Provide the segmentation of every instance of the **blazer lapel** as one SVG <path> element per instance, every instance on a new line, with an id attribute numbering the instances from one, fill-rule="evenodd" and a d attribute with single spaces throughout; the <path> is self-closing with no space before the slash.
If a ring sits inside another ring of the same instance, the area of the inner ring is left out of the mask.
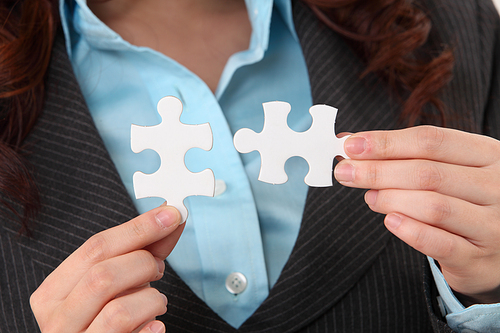
<path id="1" fill-rule="evenodd" d="M 31 248 L 34 257 L 52 269 L 92 235 L 134 217 L 137 213 L 126 191 L 95 127 L 77 83 L 70 63 L 66 53 L 63 37 L 60 33 L 54 46 L 52 60 L 47 79 L 47 93 L 44 111 L 37 124 L 26 141 L 30 151 L 29 160 L 37 167 L 35 173 L 43 200 L 43 208 L 35 224 L 35 234 L 32 240 L 25 239 L 26 249 Z"/>

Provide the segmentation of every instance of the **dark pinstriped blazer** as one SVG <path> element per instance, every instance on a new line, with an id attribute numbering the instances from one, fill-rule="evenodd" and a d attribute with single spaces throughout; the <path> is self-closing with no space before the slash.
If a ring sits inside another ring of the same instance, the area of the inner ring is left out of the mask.
<path id="1" fill-rule="evenodd" d="M 382 224 L 383 216 L 371 212 L 363 202 L 363 191 L 345 188 L 337 184 L 330 188 L 310 188 L 299 236 L 292 253 L 278 281 L 263 304 L 240 328 L 240 332 L 450 332 L 433 305 L 433 283 L 424 257 L 388 233 Z M 0 225 L 0 332 L 36 332 L 38 327 L 29 307 L 29 296 L 52 270 L 91 235 L 128 220 L 137 214 L 97 132 L 75 79 L 65 51 L 63 38 L 59 37 L 54 48 L 48 79 L 47 98 L 43 115 L 27 140 L 43 202 L 43 209 L 36 221 L 33 238 L 20 237 L 13 216 L 6 211 L 2 213 Z M 443 42 L 455 47 L 456 64 L 453 81 L 443 93 L 443 101 L 460 116 L 451 120 L 451 126 L 498 137 L 500 133 L 500 44 L 499 19 L 490 0 L 428 0 L 427 8 L 435 24 L 427 47 L 437 50 Z M 395 128 L 400 104 L 387 93 L 385 85 L 372 75 L 360 82 L 357 75 L 363 70 L 363 65 L 339 36 L 322 26 L 305 6 L 295 2 L 294 18 L 309 70 L 314 103 L 326 103 L 338 107 L 341 111 L 337 120 L 337 131 L 355 131 Z M 236 332 L 196 297 L 171 268 L 167 267 L 164 278 L 154 285 L 169 297 L 168 313 L 163 318 L 170 332 Z"/>

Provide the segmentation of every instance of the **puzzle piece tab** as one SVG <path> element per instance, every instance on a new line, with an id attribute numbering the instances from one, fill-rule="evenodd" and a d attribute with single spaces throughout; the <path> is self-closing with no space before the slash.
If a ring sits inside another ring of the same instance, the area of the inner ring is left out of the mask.
<path id="1" fill-rule="evenodd" d="M 247 128 L 236 131 L 234 138 L 234 146 L 241 153 L 248 153 L 255 150 L 259 151 L 261 158 L 261 168 L 258 180 L 274 184 L 281 184 L 287 181 L 288 177 L 284 169 L 285 162 L 292 156 L 299 156 L 305 159 L 309 165 L 309 171 L 304 180 L 307 185 L 318 187 L 332 186 L 332 171 L 334 158 L 339 155 L 348 158 L 343 149 L 343 145 L 348 136 L 340 139 L 336 137 L 334 128 L 337 113 L 337 109 L 327 105 L 313 105 L 309 110 L 313 120 L 310 128 L 304 132 L 296 132 L 290 129 L 287 124 L 287 117 L 291 109 L 290 103 L 278 101 L 263 103 L 265 119 L 263 129 L 259 134 Z"/>
<path id="2" fill-rule="evenodd" d="M 145 126 L 131 125 L 131 148 L 136 154 L 148 148 L 154 150 L 159 154 L 161 161 L 160 167 L 154 174 L 145 174 L 139 171 L 134 173 L 133 178 L 134 191 L 137 199 L 148 197 L 160 197 L 166 200 L 168 204 L 175 207 L 180 211 L 183 221 L 187 219 L 188 212 L 183 202 L 186 197 L 193 195 L 214 196 L 214 174 L 209 168 L 195 174 L 186 168 L 184 160 L 186 152 L 190 149 L 196 147 L 206 150 L 212 149 L 213 139 L 212 132 L 209 124 L 193 125 L 184 124 L 180 122 L 180 116 L 182 112 L 182 104 L 180 100 L 172 96 L 167 96 L 158 102 L 157 109 L 163 121 L 158 125 L 152 126 Z"/>

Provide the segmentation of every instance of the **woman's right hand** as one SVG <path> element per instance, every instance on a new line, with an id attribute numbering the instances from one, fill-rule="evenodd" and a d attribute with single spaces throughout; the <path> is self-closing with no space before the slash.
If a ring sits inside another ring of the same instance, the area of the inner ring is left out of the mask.
<path id="1" fill-rule="evenodd" d="M 42 332 L 125 332 L 156 333 L 165 332 L 164 324 L 153 319 L 166 312 L 167 298 L 148 284 L 162 277 L 165 267 L 164 261 L 176 244 L 184 227 L 179 213 L 175 208 L 162 205 L 125 223 L 101 232 L 91 237 L 52 272 L 32 295 L 30 300 L 32 309 Z"/>

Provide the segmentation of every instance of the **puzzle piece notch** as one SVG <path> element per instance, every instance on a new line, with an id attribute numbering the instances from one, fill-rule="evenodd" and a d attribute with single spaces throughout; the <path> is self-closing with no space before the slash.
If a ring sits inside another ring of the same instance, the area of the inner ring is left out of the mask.
<path id="1" fill-rule="evenodd" d="M 263 129 L 259 134 L 247 128 L 238 130 L 234 137 L 234 146 L 241 153 L 248 153 L 255 150 L 259 151 L 261 158 L 261 168 L 258 180 L 273 184 L 281 184 L 289 180 L 284 168 L 285 163 L 291 156 L 299 156 L 305 159 L 309 166 L 309 170 L 304 180 L 308 186 L 323 187 L 333 185 L 332 178 L 333 159 L 337 156 L 348 158 L 343 148 L 347 136 L 339 139 L 335 134 L 335 124 L 337 109 L 327 105 L 313 105 L 309 110 L 313 120 L 310 128 L 304 132 L 296 132 L 290 129 L 287 124 L 287 118 L 291 108 L 289 103 L 278 101 L 263 103 L 265 120 Z"/>
<path id="2" fill-rule="evenodd" d="M 211 150 L 213 143 L 212 131 L 209 124 L 191 125 L 181 123 L 180 118 L 183 107 L 180 100 L 172 96 L 163 97 L 158 103 L 157 109 L 163 121 L 159 124 L 152 126 L 140 126 L 132 124 L 131 129 L 131 147 L 134 152 L 138 153 L 146 149 L 151 149 L 156 151 L 160 157 L 161 164 L 158 170 L 152 174 L 145 174 L 139 171 L 135 172 L 133 176 L 133 183 L 136 199 L 151 197 L 161 197 L 170 205 L 175 207 L 180 211 L 183 221 L 187 220 L 188 212 L 183 202 L 186 197 L 193 195 L 213 196 L 215 185 L 214 175 L 211 169 L 206 169 L 198 173 L 191 172 L 185 165 L 185 155 L 188 150 L 196 147 L 206 150 Z"/>

